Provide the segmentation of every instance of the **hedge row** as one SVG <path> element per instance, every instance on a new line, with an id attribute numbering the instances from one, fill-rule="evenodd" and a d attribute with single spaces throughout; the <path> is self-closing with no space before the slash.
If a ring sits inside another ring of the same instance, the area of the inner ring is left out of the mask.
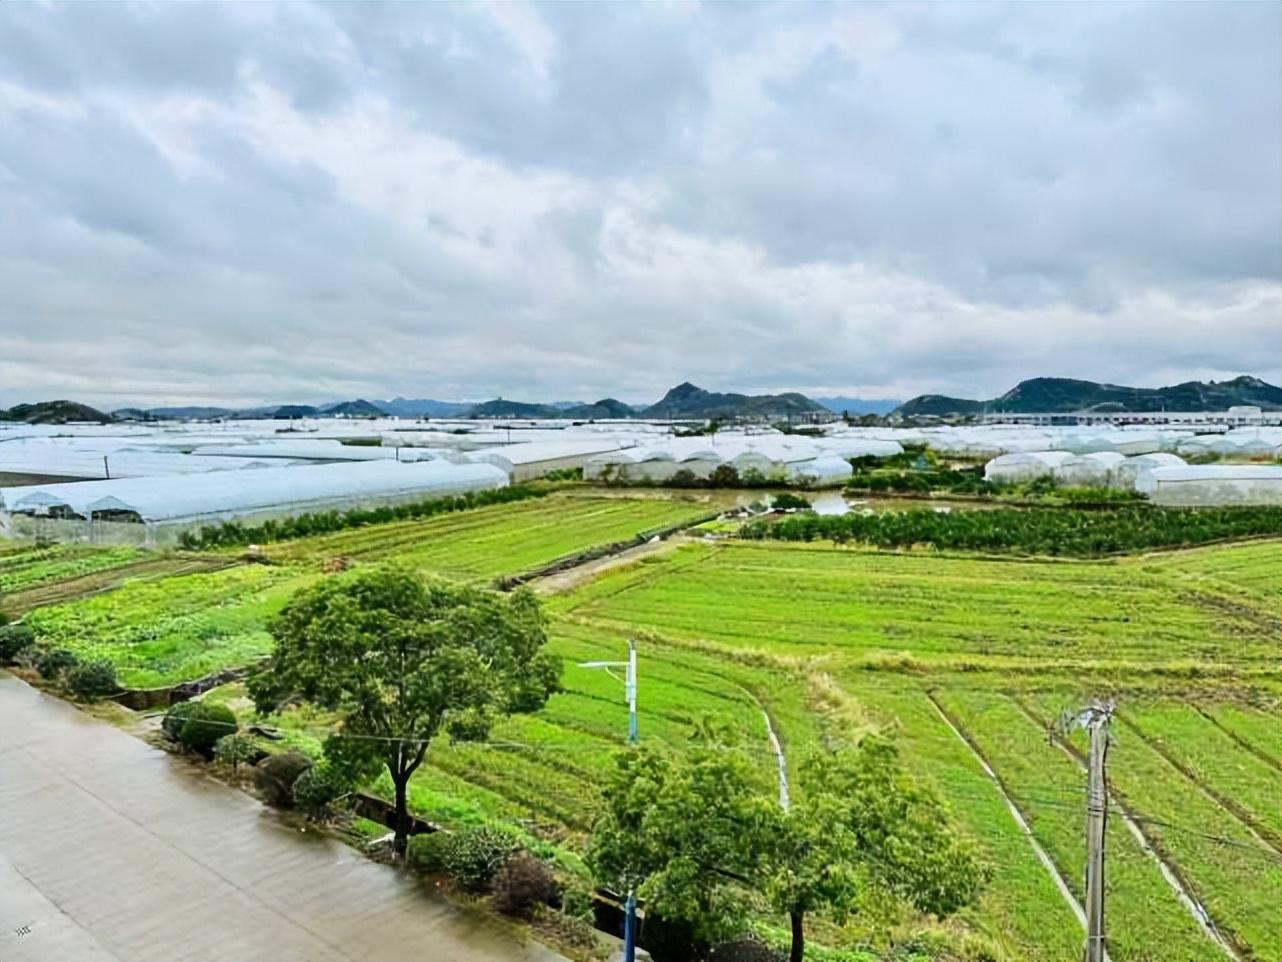
<path id="1" fill-rule="evenodd" d="M 741 528 L 740 537 L 792 541 L 830 540 L 838 543 L 855 542 L 886 548 L 925 545 L 949 549 L 1090 557 L 1146 549 L 1201 544 L 1225 539 L 1282 534 L 1282 507 L 1242 507 L 1179 509 L 1140 505 L 1102 512 L 1068 508 L 997 509 L 942 513 L 926 510 L 833 516 L 798 514 L 774 522 L 758 521 Z"/>
<path id="2" fill-rule="evenodd" d="M 327 534 L 350 528 L 396 521 L 416 520 L 440 514 L 497 504 L 509 503 L 545 496 L 547 490 L 517 485 L 497 489 L 470 492 L 460 495 L 402 504 L 350 510 L 303 514 L 288 518 L 272 519 L 257 525 L 246 525 L 233 521 L 184 532 L 178 542 L 183 549 L 196 550 L 270 543 L 304 537 Z"/>

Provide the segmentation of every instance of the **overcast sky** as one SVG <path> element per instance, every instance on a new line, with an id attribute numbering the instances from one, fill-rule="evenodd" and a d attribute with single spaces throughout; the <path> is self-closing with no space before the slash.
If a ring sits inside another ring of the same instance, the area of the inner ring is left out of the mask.
<path id="1" fill-rule="evenodd" d="M 192 4 L 124 5 L 0 3 L 0 401 L 70 397 L 101 404 L 232 403 L 365 397 L 652 399 L 681 379 L 719 390 L 782 390 L 904 398 L 924 391 L 993 396 L 1029 375 L 1073 376 L 1148 386 L 1244 373 L 1282 379 L 1282 27 L 1279 3 L 760 4 Z"/>

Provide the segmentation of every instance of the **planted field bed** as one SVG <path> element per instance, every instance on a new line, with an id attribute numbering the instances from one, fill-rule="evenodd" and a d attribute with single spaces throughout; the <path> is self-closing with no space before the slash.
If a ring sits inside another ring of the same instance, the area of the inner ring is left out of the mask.
<path id="1" fill-rule="evenodd" d="M 687 545 L 663 558 L 608 574 L 563 603 L 577 615 L 617 625 L 641 625 L 669 637 L 699 639 L 798 655 L 823 654 L 876 665 L 896 661 L 903 667 L 960 664 L 981 667 L 988 663 L 1045 672 L 1050 665 L 1071 668 L 1085 662 L 1114 668 L 1151 666 L 1157 651 L 1162 661 L 1195 665 L 1276 668 L 1277 639 L 1250 617 L 1193 603 L 1166 579 L 1123 564 L 1027 562 L 941 557 L 927 558 L 833 548 L 745 544 L 713 545 Z"/>
<path id="2" fill-rule="evenodd" d="M 258 566 L 237 566 L 209 573 L 190 574 L 154 580 L 132 580 L 113 591 L 69 603 L 36 609 L 25 617 L 42 647 L 68 649 L 81 660 L 108 660 L 116 669 L 120 684 L 132 688 L 154 688 L 197 679 L 222 669 L 249 664 L 269 653 L 271 640 L 265 628 L 266 619 L 285 604 L 294 591 L 313 577 L 296 569 Z"/>
<path id="3" fill-rule="evenodd" d="M 497 505 L 413 521 L 363 527 L 330 535 L 277 544 L 266 550 L 271 558 L 292 563 L 314 563 L 338 556 L 371 561 L 393 561 L 461 580 L 481 582 L 503 575 L 517 575 L 597 547 L 623 541 L 706 516 L 710 507 L 704 502 L 648 498 L 589 497 L 559 494 L 511 505 Z"/>
<path id="4" fill-rule="evenodd" d="M 43 546 L 8 547 L 0 553 L 0 598 L 50 584 L 130 564 L 148 556 L 146 551 L 131 547 L 100 548 L 88 546 L 55 544 Z"/>

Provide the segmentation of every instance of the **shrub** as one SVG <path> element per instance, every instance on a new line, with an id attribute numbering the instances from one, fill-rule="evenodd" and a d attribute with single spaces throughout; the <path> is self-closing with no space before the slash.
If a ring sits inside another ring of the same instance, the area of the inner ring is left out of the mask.
<path id="1" fill-rule="evenodd" d="M 14 660 L 23 652 L 35 644 L 35 636 L 33 630 L 22 623 L 0 627 L 0 661 L 8 662 Z"/>
<path id="2" fill-rule="evenodd" d="M 709 474 L 709 486 L 716 488 L 736 488 L 740 486 L 740 478 L 737 469 L 729 464 L 720 464 Z"/>
<path id="3" fill-rule="evenodd" d="M 161 726 L 165 735 L 174 741 L 179 741 L 182 730 L 191 714 L 199 703 L 194 701 L 183 701 L 170 706 L 166 713 Z"/>
<path id="4" fill-rule="evenodd" d="M 426 874 L 441 874 L 446 872 L 446 853 L 454 838 L 449 832 L 437 831 L 412 836 L 408 841 L 407 858 L 411 866 Z"/>
<path id="5" fill-rule="evenodd" d="M 787 510 L 791 509 L 808 510 L 812 507 L 809 500 L 803 497 L 786 492 L 781 493 L 774 495 L 771 501 L 771 507 L 777 510 Z"/>
<path id="6" fill-rule="evenodd" d="M 550 904 L 555 900 L 558 890 L 556 881 L 546 864 L 527 852 L 519 851 L 509 856 L 493 877 L 494 905 L 502 913 L 522 918 L 530 918 L 537 906 Z"/>
<path id="7" fill-rule="evenodd" d="M 512 836 L 493 828 L 483 827 L 463 830 L 453 835 L 453 843 L 447 851 L 447 871 L 462 887 L 475 891 L 483 891 L 487 889 L 498 871 L 511 854 L 517 850 L 518 844 Z"/>
<path id="8" fill-rule="evenodd" d="M 213 752 L 214 759 L 219 762 L 234 767 L 255 762 L 261 751 L 251 737 L 237 733 L 231 733 L 224 735 L 215 742 Z"/>
<path id="9" fill-rule="evenodd" d="M 97 660 L 76 665 L 64 673 L 64 683 L 69 691 L 78 698 L 85 700 L 92 700 L 114 694 L 120 690 L 114 666 L 109 661 Z"/>
<path id="10" fill-rule="evenodd" d="M 330 804 L 344 792 L 344 787 L 334 772 L 325 764 L 313 766 L 304 771 L 292 784 L 292 795 L 295 805 L 310 817 L 316 820 L 323 820 L 329 813 Z"/>
<path id="11" fill-rule="evenodd" d="M 312 764 L 311 760 L 298 752 L 285 752 L 266 757 L 256 764 L 254 779 L 256 788 L 261 792 L 268 803 L 277 807 L 288 808 L 293 806 L 292 788 L 294 783 Z"/>
<path id="12" fill-rule="evenodd" d="M 0 627 L 8 625 L 12 619 L 4 609 L 0 609 Z"/>
<path id="13" fill-rule="evenodd" d="M 77 665 L 79 660 L 73 653 L 64 649 L 53 649 L 39 653 L 36 662 L 36 668 L 41 677 L 47 680 L 55 680 L 65 671 Z"/>
<path id="14" fill-rule="evenodd" d="M 238 727 L 235 714 L 226 705 L 213 703 L 198 702 L 191 711 L 179 734 L 179 740 L 185 747 L 210 757 L 218 740 L 226 735 L 235 733 Z"/>

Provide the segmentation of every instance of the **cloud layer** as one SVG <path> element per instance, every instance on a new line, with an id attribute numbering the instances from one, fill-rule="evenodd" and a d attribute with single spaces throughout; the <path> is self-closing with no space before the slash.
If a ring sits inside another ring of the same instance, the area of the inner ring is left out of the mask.
<path id="1" fill-rule="evenodd" d="M 1052 374 L 1148 385 L 1250 372 L 1277 381 L 1282 367 L 1281 8 L 1270 4 L 765 5 L 476 3 L 459 6 L 352 4 L 2 5 L 0 16 L 0 402 L 68 395 L 101 403 L 252 402 L 393 396 L 651 399 L 680 379 L 720 389 L 782 389 L 901 397 L 925 391 L 993 395 L 1025 376 Z"/>

